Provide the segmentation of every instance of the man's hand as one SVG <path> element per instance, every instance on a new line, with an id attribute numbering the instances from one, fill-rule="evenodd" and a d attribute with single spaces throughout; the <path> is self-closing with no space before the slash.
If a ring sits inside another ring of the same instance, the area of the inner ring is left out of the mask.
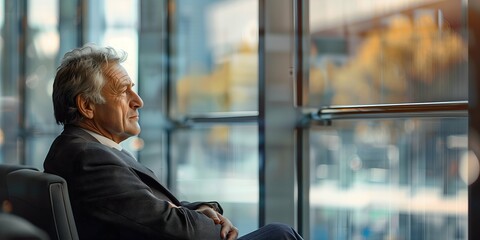
<path id="1" fill-rule="evenodd" d="M 234 227 L 230 220 L 226 218 L 222 215 L 210 207 L 205 205 L 201 205 L 196 211 L 203 213 L 205 215 L 213 220 L 215 224 L 221 224 L 222 228 L 220 233 L 222 239 L 232 240 L 236 240 L 238 236 L 238 228 Z"/>
<path id="2" fill-rule="evenodd" d="M 230 220 L 221 215 L 222 214 L 217 213 L 218 217 L 220 218 L 222 227 L 221 232 L 221 238 L 223 239 L 232 240 L 236 240 L 238 236 L 238 229 L 235 227 L 233 225 L 230 221 Z"/>

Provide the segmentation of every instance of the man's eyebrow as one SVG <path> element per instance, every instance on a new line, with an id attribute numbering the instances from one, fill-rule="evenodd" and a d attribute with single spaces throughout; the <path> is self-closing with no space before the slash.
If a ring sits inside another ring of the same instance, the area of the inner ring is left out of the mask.
<path id="1" fill-rule="evenodd" d="M 132 81 L 127 81 L 129 82 L 125 82 L 123 85 L 123 86 L 130 87 L 134 87 L 135 85 L 136 84 Z"/>
<path id="2" fill-rule="evenodd" d="M 119 85 L 123 87 L 124 86 L 133 86 L 136 84 L 132 81 L 130 80 L 132 79 L 127 78 L 123 78 L 125 79 L 121 79 L 119 82 Z"/>
<path id="3" fill-rule="evenodd" d="M 127 79 L 120 79 L 114 82 L 112 86 L 112 87 L 114 90 L 115 91 L 122 91 L 126 88 L 132 87 L 134 84 L 131 80 Z"/>

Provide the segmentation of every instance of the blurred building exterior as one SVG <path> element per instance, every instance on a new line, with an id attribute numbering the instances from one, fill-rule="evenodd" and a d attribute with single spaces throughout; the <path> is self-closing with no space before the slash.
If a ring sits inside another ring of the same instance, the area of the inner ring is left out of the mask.
<path id="1" fill-rule="evenodd" d="M 40 169 L 51 142 L 62 129 L 55 124 L 51 102 L 51 90 L 56 67 L 66 50 L 91 42 L 124 50 L 130 54 L 125 65 L 146 105 L 141 112 L 142 134 L 123 144 L 185 200 L 216 200 L 222 203 L 227 215 L 243 234 L 267 222 L 288 219 L 308 239 L 469 239 L 469 196 L 469 186 L 478 176 L 477 160 L 469 147 L 469 94 L 478 94 L 470 88 L 472 68 L 468 53 L 473 47 L 468 37 L 470 29 L 467 13 L 474 4 L 461 0 L 399 0 L 395 1 L 315 0 L 303 1 L 263 0 L 0 0 L 1 127 L 0 136 L 0 163 L 29 164 Z M 355 110 L 357 114 L 322 115 L 322 111 Z M 275 22 L 275 10 L 289 12 Z M 384 109 L 373 115 L 361 114 L 373 108 Z M 294 87 L 301 79 L 305 92 Z M 298 94 L 306 100 L 301 103 L 294 101 Z M 284 208 L 271 211 L 271 205 Z M 294 71 L 303 71 L 302 79 Z M 286 35 L 276 33 L 286 29 Z"/>

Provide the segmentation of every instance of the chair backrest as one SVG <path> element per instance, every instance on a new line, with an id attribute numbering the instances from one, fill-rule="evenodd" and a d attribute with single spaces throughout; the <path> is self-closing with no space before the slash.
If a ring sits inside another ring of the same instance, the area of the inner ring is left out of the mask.
<path id="1" fill-rule="evenodd" d="M 23 165 L 4 164 L 0 164 L 0 206 L 5 202 L 3 201 L 8 200 L 8 194 L 6 182 L 6 176 L 11 172 L 21 169 L 27 169 L 38 170 L 34 168 L 29 166 Z"/>
<path id="2" fill-rule="evenodd" d="M 13 207 L 12 213 L 21 216 L 40 228 L 47 232 L 51 240 L 78 240 L 78 235 L 70 203 L 66 181 L 59 176 L 29 169 L 17 170 L 7 174 L 7 185 L 9 197 Z"/>

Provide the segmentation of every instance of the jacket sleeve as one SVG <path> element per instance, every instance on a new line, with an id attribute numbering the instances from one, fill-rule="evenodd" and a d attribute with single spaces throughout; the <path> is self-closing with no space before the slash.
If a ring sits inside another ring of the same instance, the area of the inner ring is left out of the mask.
<path id="1" fill-rule="evenodd" d="M 85 149 L 76 155 L 74 162 L 73 176 L 70 180 L 69 185 L 73 199 L 79 199 L 77 203 L 80 209 L 85 212 L 91 217 L 118 227 L 119 229 L 126 228 L 132 231 L 145 235 L 154 239 L 193 239 L 197 240 L 208 239 L 220 239 L 220 225 L 216 225 L 210 218 L 193 210 L 201 203 L 192 203 L 178 208 L 170 207 L 167 201 L 158 198 L 152 193 L 150 188 L 138 177 L 136 173 L 117 156 L 107 151 L 100 151 L 96 149 Z M 221 212 L 221 208 L 217 203 L 211 202 L 216 206 Z"/>
<path id="2" fill-rule="evenodd" d="M 221 206 L 218 202 L 213 201 L 209 202 L 195 202 L 191 203 L 186 201 L 182 201 L 181 204 L 185 207 L 192 210 L 198 209 L 200 206 L 205 205 L 209 206 L 219 213 L 222 214 L 223 214 L 223 210 Z"/>

